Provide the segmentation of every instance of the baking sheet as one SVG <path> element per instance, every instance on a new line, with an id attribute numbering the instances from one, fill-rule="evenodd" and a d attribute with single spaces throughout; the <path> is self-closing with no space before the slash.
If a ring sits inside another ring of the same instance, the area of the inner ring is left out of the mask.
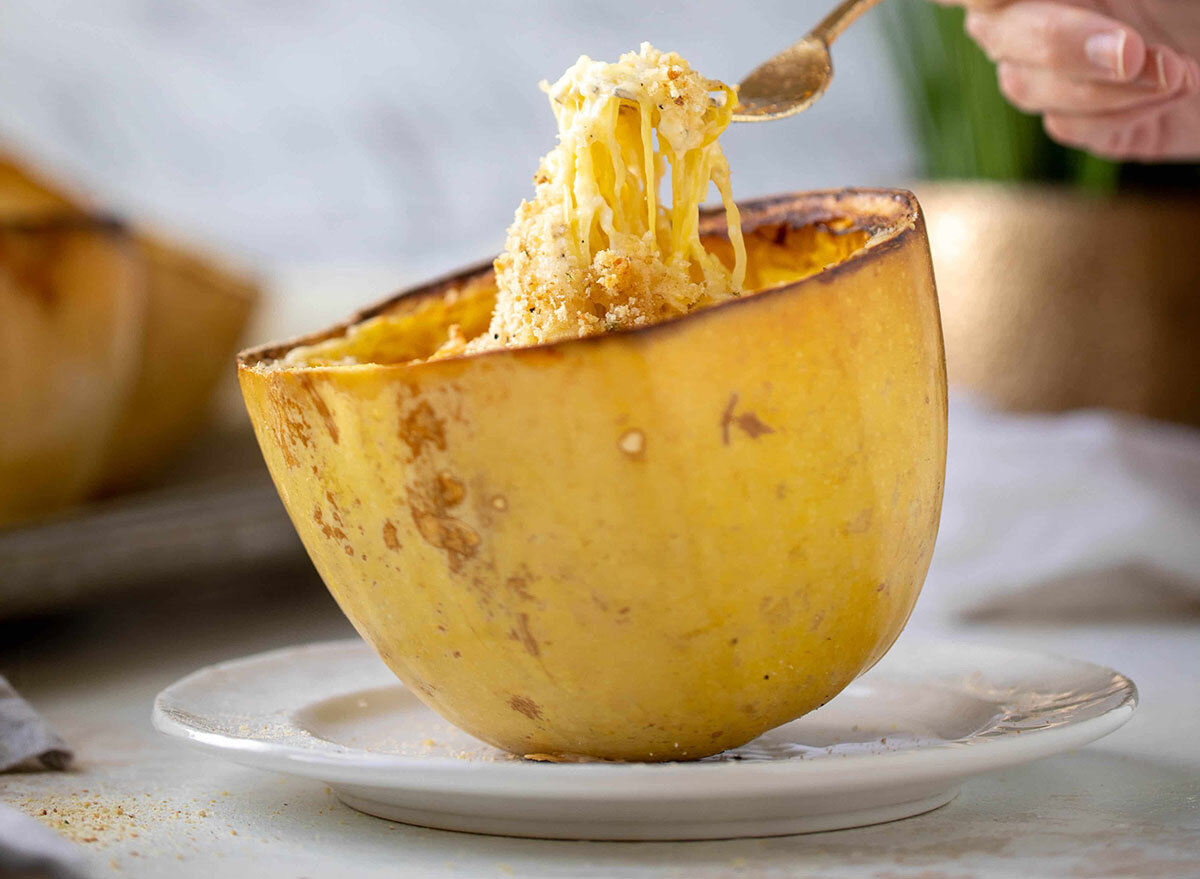
<path id="1" fill-rule="evenodd" d="M 85 505 L 66 515 L 0 531 L 0 619 L 50 611 L 140 589 L 194 588 L 201 581 L 234 570 L 303 560 L 305 554 L 274 488 L 248 425 L 232 425 L 213 429 L 199 437 L 187 456 L 155 488 Z"/>

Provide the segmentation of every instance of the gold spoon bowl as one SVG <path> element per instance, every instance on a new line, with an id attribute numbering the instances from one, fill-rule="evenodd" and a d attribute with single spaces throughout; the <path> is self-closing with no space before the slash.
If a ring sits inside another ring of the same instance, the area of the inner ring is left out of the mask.
<path id="1" fill-rule="evenodd" d="M 803 111 L 816 102 L 829 86 L 833 73 L 830 46 L 841 33 L 864 13 L 877 4 L 880 0 L 844 0 L 801 40 L 773 57 L 744 77 L 738 88 L 739 104 L 732 117 L 735 122 L 757 122 L 784 118 Z"/>

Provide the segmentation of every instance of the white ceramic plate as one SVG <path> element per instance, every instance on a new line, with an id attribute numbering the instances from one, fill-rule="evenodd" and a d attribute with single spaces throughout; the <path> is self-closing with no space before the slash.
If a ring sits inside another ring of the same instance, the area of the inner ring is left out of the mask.
<path id="1" fill-rule="evenodd" d="M 915 815 L 945 805 L 968 777 L 1076 748 L 1119 728 L 1132 714 L 1138 696 L 1131 680 L 1109 669 L 1061 658 L 971 645 L 903 643 L 824 708 L 767 733 L 745 746 L 699 762 L 655 764 L 548 764 L 513 758 L 453 728 L 404 689 L 362 641 L 313 643 L 206 667 L 168 687 L 156 699 L 153 721 L 159 730 L 201 749 L 247 765 L 321 780 L 349 806 L 384 818 L 436 828 L 527 837 L 598 839 L 690 839 L 780 835 L 860 826 Z"/>

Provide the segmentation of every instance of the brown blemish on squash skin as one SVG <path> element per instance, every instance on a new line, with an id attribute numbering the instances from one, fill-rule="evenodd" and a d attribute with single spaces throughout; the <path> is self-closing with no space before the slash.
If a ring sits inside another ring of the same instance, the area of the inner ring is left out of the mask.
<path id="1" fill-rule="evenodd" d="M 526 578 L 521 576 L 510 576 L 506 582 L 506 587 L 520 599 L 526 601 L 536 601 L 535 597 L 528 590 L 528 582 Z"/>
<path id="2" fill-rule="evenodd" d="M 280 414 L 284 430 L 291 445 L 299 444 L 307 448 L 311 445 L 311 428 L 309 422 L 303 417 L 303 412 L 295 401 L 289 398 L 283 400 Z"/>
<path id="3" fill-rule="evenodd" d="M 492 595 L 495 577 L 478 574 L 472 576 L 470 584 L 477 592 L 479 606 L 489 622 L 493 620 L 496 614 L 496 610 L 492 605 Z"/>
<path id="4" fill-rule="evenodd" d="M 764 423 L 752 412 L 748 412 L 739 416 L 735 419 L 735 423 L 752 439 L 756 439 L 761 435 L 774 433 L 775 429 Z"/>
<path id="5" fill-rule="evenodd" d="M 300 445 L 308 448 L 311 443 L 311 428 L 298 404 L 288 396 L 278 382 L 272 382 L 269 386 L 269 396 L 273 417 L 271 421 L 271 431 L 289 469 L 298 467 L 299 461 L 295 453 L 295 446 Z"/>
<path id="6" fill-rule="evenodd" d="M 531 720 L 538 720 L 542 719 L 542 715 L 540 707 L 531 699 L 525 696 L 519 695 L 515 695 L 509 699 L 509 706 L 514 710 Z"/>
<path id="7" fill-rule="evenodd" d="M 413 519 L 422 538 L 432 545 L 446 552 L 450 568 L 454 572 L 460 571 L 465 561 L 475 555 L 481 542 L 478 534 L 469 526 L 459 520 L 428 509 L 422 509 L 414 505 L 411 509 Z"/>
<path id="8" fill-rule="evenodd" d="M 340 514 L 340 509 L 336 499 L 332 492 L 327 490 L 325 493 L 325 498 L 329 505 L 334 518 L 339 525 L 344 524 L 344 523 Z"/>
<path id="9" fill-rule="evenodd" d="M 431 445 L 440 450 L 446 450 L 446 442 L 444 424 L 436 415 L 431 405 L 427 401 L 423 401 L 402 417 L 398 433 L 400 438 L 409 448 L 414 458 L 421 454 L 426 445 Z"/>
<path id="10" fill-rule="evenodd" d="M 731 394 L 729 401 L 722 415 L 720 422 L 723 444 L 729 446 L 731 441 L 731 426 L 735 426 L 742 430 L 749 438 L 756 439 L 763 435 L 775 433 L 775 429 L 761 420 L 754 412 L 744 412 L 738 415 L 734 414 L 738 399 L 737 392 Z"/>
<path id="11" fill-rule="evenodd" d="M 416 488 L 409 492 L 409 508 L 419 533 L 426 542 L 446 552 L 451 571 L 456 573 L 461 570 L 465 561 L 476 555 L 481 541 L 479 534 L 462 520 L 449 515 L 449 510 L 461 504 L 467 494 L 465 484 L 450 474 L 444 472 L 437 475 L 427 490 Z"/>
<path id="12" fill-rule="evenodd" d="M 300 384 L 312 402 L 314 407 L 321 418 L 328 433 L 334 444 L 339 444 L 339 429 L 328 406 L 317 390 L 310 376 L 303 373 L 300 377 Z"/>
<path id="13" fill-rule="evenodd" d="M 467 492 L 465 485 L 451 474 L 444 472 L 438 475 L 436 483 L 442 504 L 447 508 L 454 507 L 461 503 L 466 496 Z"/>
<path id="14" fill-rule="evenodd" d="M 325 537 L 342 543 L 346 554 L 352 556 L 355 552 L 344 531 L 340 526 L 340 516 L 336 520 L 337 524 L 326 522 L 323 511 L 318 505 L 314 505 L 312 518 Z"/>
<path id="15" fill-rule="evenodd" d="M 390 519 L 384 522 L 382 531 L 385 544 L 389 550 L 398 551 L 401 546 L 398 536 L 397 528 Z"/>
<path id="16" fill-rule="evenodd" d="M 535 658 L 540 656 L 540 648 L 530 629 L 528 613 L 521 613 L 516 616 L 517 622 L 516 627 L 510 631 L 509 638 L 519 641 L 527 652 Z"/>

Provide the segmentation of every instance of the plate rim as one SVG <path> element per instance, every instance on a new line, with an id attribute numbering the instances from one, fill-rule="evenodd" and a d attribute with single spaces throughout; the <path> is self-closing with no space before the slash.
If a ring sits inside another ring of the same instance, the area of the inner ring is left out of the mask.
<path id="1" fill-rule="evenodd" d="M 434 756 L 375 753 L 323 740 L 329 750 L 314 750 L 206 729 L 187 719 L 196 716 L 178 707 L 178 695 L 212 674 L 247 669 L 297 652 L 354 647 L 373 653 L 360 637 L 312 642 L 273 649 L 204 666 L 166 686 L 155 698 L 151 718 L 154 729 L 195 749 L 243 765 L 334 783 L 391 790 L 414 790 L 512 797 L 568 796 L 574 799 L 608 798 L 615 794 L 664 800 L 707 790 L 720 783 L 725 797 L 795 794 L 802 779 L 804 794 L 872 789 L 921 781 L 961 779 L 1068 751 L 1096 740 L 1120 728 L 1134 713 L 1138 700 L 1137 686 L 1129 677 L 1109 667 L 1044 651 L 1001 647 L 977 642 L 929 638 L 909 644 L 907 650 L 962 649 L 1041 659 L 1111 676 L 1122 698 L 1099 715 L 1048 727 L 936 743 L 911 749 L 845 755 L 839 760 L 805 760 L 633 763 L 550 763 L 534 761 L 483 761 Z M 301 708 L 291 708 L 286 715 L 291 723 Z M 868 764 L 871 772 L 854 771 Z"/>

